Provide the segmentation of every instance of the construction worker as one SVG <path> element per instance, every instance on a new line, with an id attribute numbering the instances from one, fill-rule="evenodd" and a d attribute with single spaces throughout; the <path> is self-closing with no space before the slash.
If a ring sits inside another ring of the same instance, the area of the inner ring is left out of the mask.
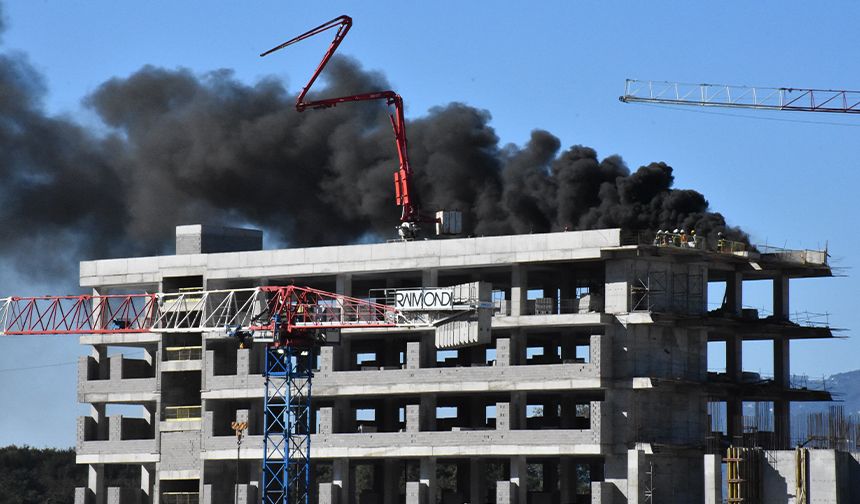
<path id="1" fill-rule="evenodd" d="M 672 240 L 672 244 L 677 247 L 681 246 L 680 245 L 680 238 L 679 229 L 675 228 L 673 232 Z"/>
<path id="2" fill-rule="evenodd" d="M 681 246 L 686 247 L 688 242 L 688 238 L 684 229 L 680 229 L 680 242 Z"/>
<path id="3" fill-rule="evenodd" d="M 718 237 L 717 248 L 718 252 L 723 252 L 725 251 L 726 241 L 723 237 L 723 233 L 722 232 L 718 232 L 717 237 Z"/>
<path id="4" fill-rule="evenodd" d="M 691 232 L 690 242 L 689 244 L 691 248 L 697 248 L 697 238 L 696 233 L 694 228 Z"/>
<path id="5" fill-rule="evenodd" d="M 663 231 L 662 230 L 658 230 L 655 235 L 653 243 L 654 246 L 658 246 L 661 244 L 661 240 Z"/>

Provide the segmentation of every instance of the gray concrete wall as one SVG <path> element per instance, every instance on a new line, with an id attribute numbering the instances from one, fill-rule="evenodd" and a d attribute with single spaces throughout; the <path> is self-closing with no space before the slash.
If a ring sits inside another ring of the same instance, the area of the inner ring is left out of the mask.
<path id="1" fill-rule="evenodd" d="M 860 464 L 858 464 L 858 454 L 853 455 L 832 450 L 810 449 L 808 453 L 808 485 L 807 494 L 809 504 L 824 503 L 839 503 L 858 502 L 857 498 L 860 494 Z M 798 491 L 796 477 L 796 450 L 784 450 L 768 452 L 764 460 L 762 489 L 764 496 L 763 504 L 796 504 Z"/>

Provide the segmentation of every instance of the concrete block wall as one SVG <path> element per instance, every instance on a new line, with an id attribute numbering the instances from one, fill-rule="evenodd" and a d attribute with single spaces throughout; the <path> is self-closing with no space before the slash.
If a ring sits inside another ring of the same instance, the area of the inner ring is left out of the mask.
<path id="1" fill-rule="evenodd" d="M 603 461 L 606 481 L 593 483 L 592 495 L 601 502 L 636 502 L 635 490 L 646 456 L 637 454 L 630 466 L 628 447 L 646 442 L 684 444 L 699 440 L 706 413 L 703 401 L 689 383 L 706 379 L 706 334 L 703 330 L 656 324 L 645 318 L 631 323 L 631 287 L 641 278 L 666 277 L 666 287 L 652 303 L 683 314 L 700 313 L 707 299 L 694 292 L 697 281 L 707 286 L 707 267 L 698 260 L 643 256 L 621 246 L 619 229 L 583 232 L 284 250 L 221 253 L 87 262 L 81 265 L 82 284 L 94 286 L 157 283 L 173 276 L 200 276 L 208 284 L 269 284 L 268 278 L 291 278 L 354 295 L 352 283 L 371 280 L 384 285 L 412 282 L 407 278 L 424 279 L 427 285 L 505 277 L 506 305 L 512 315 L 498 314 L 493 320 L 494 366 L 437 367 L 432 333 L 342 331 L 340 347 L 322 347 L 314 387 L 320 431 L 312 436 L 313 456 L 324 461 L 419 459 L 422 468 L 453 458 L 475 461 L 489 458 L 516 459 L 517 475 L 497 486 L 499 503 L 523 501 L 527 495 L 520 465 L 542 457 Z M 221 335 L 203 335 L 201 386 L 204 419 L 198 425 L 173 426 L 163 433 L 154 425 L 156 439 L 138 448 L 159 454 L 157 474 L 198 476 L 205 497 L 205 463 L 230 459 L 236 455 L 233 435 L 214 435 L 215 412 L 224 407 L 256 425 L 261 420 L 263 387 L 259 348 L 236 351 L 236 372 L 224 374 L 217 363 Z M 580 263 L 603 263 L 603 285 L 588 296 L 589 309 L 600 308 L 604 313 L 525 315 L 529 277 L 539 278 L 540 270 L 558 269 L 560 279 Z M 160 378 L 135 378 L 141 369 L 113 357 L 101 363 L 85 357 L 79 365 L 79 384 L 80 398 L 87 402 L 153 401 L 160 408 Z M 554 394 L 585 398 L 591 409 L 591 429 L 525 429 L 525 400 L 532 394 Z M 590 334 L 588 363 L 525 364 L 528 335 L 552 333 Z M 435 412 L 441 397 L 485 398 L 496 407 L 496 429 L 471 430 L 473 422 L 465 422 L 461 430 L 437 431 Z M 140 426 L 123 418 L 79 421 L 79 432 L 96 432 L 96 440 L 81 442 L 80 455 L 93 456 L 98 452 L 125 457 Z M 403 369 L 348 370 L 351 343 L 376 337 L 395 340 L 403 353 Z M 404 411 L 404 432 L 355 433 L 354 404 L 363 400 L 386 400 L 385 411 Z M 663 488 L 683 488 L 703 497 L 701 452 L 691 459 L 686 453 L 673 452 L 656 457 L 659 466 L 679 473 L 678 479 L 661 481 Z M 320 485 L 321 500 L 351 504 L 344 497 L 353 483 L 341 471 L 336 483 Z M 436 493 L 424 471 L 421 482 L 407 482 L 407 502 L 428 502 Z M 252 432 L 243 444 L 244 458 L 261 458 L 262 436 Z"/>

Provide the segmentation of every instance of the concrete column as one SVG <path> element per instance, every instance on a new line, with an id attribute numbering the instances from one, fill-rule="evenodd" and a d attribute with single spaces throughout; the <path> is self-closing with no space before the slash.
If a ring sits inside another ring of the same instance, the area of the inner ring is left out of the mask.
<path id="1" fill-rule="evenodd" d="M 406 347 L 406 360 L 405 358 L 406 369 L 417 369 L 421 367 L 421 342 L 407 342 Z"/>
<path id="2" fill-rule="evenodd" d="M 789 307 L 789 279 L 787 275 L 779 274 L 773 278 L 773 308 L 774 316 L 780 318 L 787 320 L 789 317 L 790 312 Z"/>
<path id="3" fill-rule="evenodd" d="M 109 431 L 108 440 L 113 441 L 121 441 L 122 423 L 123 415 L 112 415 L 108 417 L 108 421 Z"/>
<path id="4" fill-rule="evenodd" d="M 143 464 L 141 466 L 141 490 L 144 495 L 144 502 L 153 502 L 154 466 Z"/>
<path id="5" fill-rule="evenodd" d="M 91 493 L 95 495 L 94 504 L 105 504 L 106 500 L 106 490 L 103 464 L 90 464 L 88 467 L 88 482 L 87 487 Z"/>
<path id="6" fill-rule="evenodd" d="M 387 398 L 382 401 L 381 407 L 377 409 L 377 424 L 382 432 L 396 432 L 399 421 L 399 409 L 397 404 L 393 398 Z"/>
<path id="7" fill-rule="evenodd" d="M 790 340 L 780 337 L 776 337 L 773 341 L 773 358 L 774 380 L 776 385 L 787 388 L 790 384 Z"/>
<path id="8" fill-rule="evenodd" d="M 644 471 L 645 459 L 643 450 L 628 449 L 627 466 L 627 495 L 629 504 L 638 504 L 642 502 L 643 492 L 641 488 L 641 478 L 645 476 Z"/>
<path id="9" fill-rule="evenodd" d="M 496 339 L 496 366 L 508 366 L 512 364 L 511 341 L 509 338 L 502 338 L 500 337 Z"/>
<path id="10" fill-rule="evenodd" d="M 437 426 L 436 417 L 436 411 L 437 403 L 435 395 L 427 394 L 422 394 L 420 400 L 420 417 L 421 415 L 420 428 L 421 431 L 435 431 Z"/>
<path id="11" fill-rule="evenodd" d="M 551 461 L 543 463 L 543 487 L 542 491 L 547 492 L 555 492 L 559 487 L 559 465 L 557 461 Z"/>
<path id="12" fill-rule="evenodd" d="M 705 504 L 722 504 L 722 470 L 720 456 L 712 454 L 704 454 L 704 477 L 705 499 Z"/>
<path id="13" fill-rule="evenodd" d="M 429 504 L 427 497 L 427 490 L 426 486 L 422 485 L 420 481 L 410 481 L 406 483 L 406 504 Z"/>
<path id="14" fill-rule="evenodd" d="M 318 500 L 319 504 L 338 504 L 338 488 L 332 483 L 320 483 L 318 491 Z"/>
<path id="15" fill-rule="evenodd" d="M 406 431 L 412 433 L 420 431 L 421 407 L 417 404 L 407 404 L 405 414 Z"/>
<path id="16" fill-rule="evenodd" d="M 486 500 L 486 481 L 485 472 L 486 470 L 485 463 L 482 459 L 476 458 L 471 458 L 469 464 L 469 488 L 470 502 L 476 504 L 483 504 Z"/>
<path id="17" fill-rule="evenodd" d="M 474 396 L 469 398 L 469 426 L 477 428 L 482 428 L 486 426 L 486 405 L 480 396 Z"/>
<path id="18" fill-rule="evenodd" d="M 336 293 L 346 296 L 353 296 L 352 289 L 352 274 L 338 274 L 336 277 Z"/>
<path id="19" fill-rule="evenodd" d="M 97 371 L 96 378 L 100 380 L 110 379 L 110 368 L 109 359 L 107 353 L 107 347 L 103 345 L 93 345 L 91 349 L 91 356 L 97 364 Z"/>
<path id="20" fill-rule="evenodd" d="M 528 273 L 526 265 L 516 264 L 512 265 L 511 288 L 511 316 L 526 315 L 528 284 Z"/>
<path id="21" fill-rule="evenodd" d="M 336 398 L 334 401 L 334 406 L 332 414 L 332 433 L 350 433 L 355 432 L 354 416 L 350 407 L 349 399 L 345 398 Z"/>
<path id="22" fill-rule="evenodd" d="M 576 473 L 576 466 L 573 459 L 565 457 L 559 459 L 559 479 L 560 503 L 573 503 L 576 497 L 576 486 L 577 482 Z"/>
<path id="23" fill-rule="evenodd" d="M 351 504 L 352 500 L 352 490 L 350 470 L 350 459 L 346 458 L 342 458 L 333 460 L 332 467 L 332 483 L 338 490 L 333 493 L 338 494 L 338 501 L 342 504 Z"/>
<path id="24" fill-rule="evenodd" d="M 436 367 L 437 350 L 435 344 L 435 334 L 432 332 L 422 332 L 420 338 L 420 367 L 425 368 L 431 368 Z"/>
<path id="25" fill-rule="evenodd" d="M 733 398 L 726 401 L 727 417 L 727 434 L 730 443 L 737 445 L 739 442 L 743 434 L 743 413 L 742 409 L 743 405 L 743 401 L 739 398 Z"/>
<path id="26" fill-rule="evenodd" d="M 526 458 L 523 456 L 513 456 L 510 460 L 510 481 L 512 485 L 516 485 L 516 500 L 517 504 L 523 504 L 527 503 L 527 481 L 528 475 Z"/>
<path id="27" fill-rule="evenodd" d="M 438 286 L 438 269 L 431 268 L 429 269 L 422 270 L 422 287 L 434 287 Z"/>
<path id="28" fill-rule="evenodd" d="M 341 371 L 352 371 L 355 367 L 354 357 L 352 354 L 352 337 L 341 334 L 341 344 L 335 347 L 334 359 L 336 363 L 336 370 Z"/>
<path id="29" fill-rule="evenodd" d="M 510 416 L 510 429 L 526 429 L 526 392 L 512 392 L 511 397 L 509 414 Z"/>
<path id="30" fill-rule="evenodd" d="M 525 365 L 527 358 L 527 336 L 524 330 L 516 329 L 511 332 L 510 345 L 510 365 Z"/>
<path id="31" fill-rule="evenodd" d="M 401 472 L 401 459 L 385 459 L 383 462 L 383 469 L 382 473 L 383 483 L 382 487 L 383 499 L 383 504 L 396 504 L 400 502 L 399 483 Z"/>
<path id="32" fill-rule="evenodd" d="M 90 415 L 96 423 L 96 440 L 107 440 L 109 435 L 109 430 L 108 420 L 106 416 L 106 407 L 104 403 L 92 403 L 90 406 Z"/>
<path id="33" fill-rule="evenodd" d="M 319 414 L 319 429 L 318 434 L 333 434 L 333 408 L 329 407 L 324 407 L 319 409 L 318 416 Z"/>
<path id="34" fill-rule="evenodd" d="M 739 316 L 742 312 L 743 300 L 743 277 L 741 272 L 730 272 L 727 277 L 726 284 L 726 308 L 729 313 Z"/>
<path id="35" fill-rule="evenodd" d="M 791 442 L 791 414 L 790 401 L 784 400 L 776 400 L 774 403 L 774 424 L 777 447 L 779 449 L 789 449 Z"/>
<path id="36" fill-rule="evenodd" d="M 496 504 L 516 504 L 517 490 L 517 486 L 510 481 L 498 481 L 496 488 Z"/>
<path id="37" fill-rule="evenodd" d="M 773 339 L 774 378 L 775 384 L 780 387 L 790 388 L 790 340 L 779 337 Z M 777 446 L 783 449 L 788 449 L 790 446 L 790 402 L 786 400 L 774 400 L 774 423 Z"/>
<path id="38" fill-rule="evenodd" d="M 506 402 L 498 402 L 496 405 L 496 430 L 505 431 L 511 430 L 511 420 L 510 403 Z"/>
<path id="39" fill-rule="evenodd" d="M 437 461 L 435 457 L 425 457 L 420 459 L 419 476 L 419 483 L 426 488 L 426 492 L 427 498 L 425 502 L 432 504 L 436 504 L 437 488 L 437 479 L 436 475 L 437 465 Z"/>
<path id="40" fill-rule="evenodd" d="M 726 336 L 726 368 L 727 376 L 733 381 L 737 383 L 741 382 L 743 369 L 743 340 L 741 336 L 733 333 Z"/>
<path id="41" fill-rule="evenodd" d="M 335 362 L 334 351 L 334 347 L 328 346 L 324 346 L 319 348 L 319 372 L 322 374 L 330 373 L 335 371 L 334 362 Z"/>

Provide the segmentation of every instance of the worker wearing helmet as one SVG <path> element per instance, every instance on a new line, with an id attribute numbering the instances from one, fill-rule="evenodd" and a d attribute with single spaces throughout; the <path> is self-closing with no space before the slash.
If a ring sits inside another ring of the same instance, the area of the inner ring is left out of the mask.
<path id="1" fill-rule="evenodd" d="M 688 238 L 684 229 L 680 229 L 680 245 L 686 247 L 688 242 Z"/>
<path id="2" fill-rule="evenodd" d="M 718 238 L 717 247 L 718 252 L 724 252 L 725 250 L 726 242 L 723 236 L 723 232 L 718 232 L 717 235 Z"/>
<path id="3" fill-rule="evenodd" d="M 681 243 L 680 242 L 680 238 L 679 229 L 675 228 L 673 232 L 672 240 L 672 244 L 677 247 L 679 247 Z"/>

